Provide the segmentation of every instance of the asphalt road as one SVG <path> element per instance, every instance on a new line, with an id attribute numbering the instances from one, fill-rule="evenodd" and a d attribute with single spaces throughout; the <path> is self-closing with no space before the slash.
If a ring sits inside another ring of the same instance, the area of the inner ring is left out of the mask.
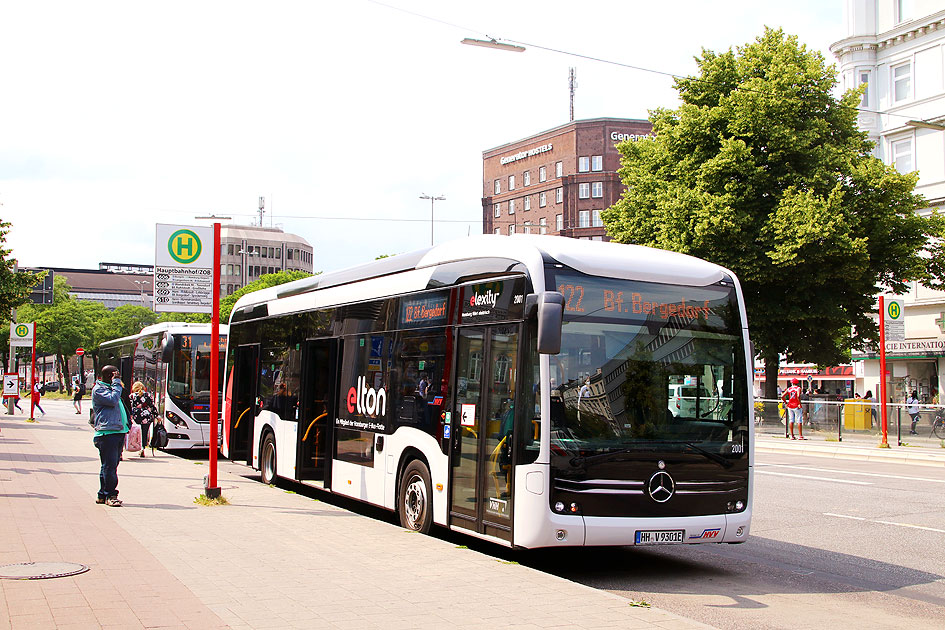
<path id="1" fill-rule="evenodd" d="M 749 541 L 740 545 L 709 545 L 529 552 L 518 560 L 570 579 L 725 629 L 764 628 L 945 628 L 945 468 L 758 453 L 752 529 Z"/>

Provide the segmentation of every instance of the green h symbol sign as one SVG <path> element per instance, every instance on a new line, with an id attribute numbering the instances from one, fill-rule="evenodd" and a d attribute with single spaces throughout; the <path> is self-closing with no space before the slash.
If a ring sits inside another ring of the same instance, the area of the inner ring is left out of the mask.
<path id="1" fill-rule="evenodd" d="M 192 230 L 186 229 L 182 229 L 174 232 L 168 240 L 168 251 L 172 258 L 179 263 L 184 264 L 190 264 L 199 258 L 202 250 L 202 245 L 199 237 Z"/>

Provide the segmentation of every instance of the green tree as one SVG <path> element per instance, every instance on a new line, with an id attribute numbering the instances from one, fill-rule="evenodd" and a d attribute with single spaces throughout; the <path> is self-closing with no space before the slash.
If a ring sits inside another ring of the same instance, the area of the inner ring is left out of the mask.
<path id="1" fill-rule="evenodd" d="M 120 306 L 113 310 L 105 313 L 98 323 L 96 338 L 96 346 L 102 342 L 139 333 L 145 327 L 158 322 L 158 315 L 148 308 L 129 304 Z"/>
<path id="2" fill-rule="evenodd" d="M 12 251 L 4 247 L 11 223 L 0 221 L 0 313 L 9 316 L 11 310 L 28 303 L 31 289 L 44 277 L 45 273 L 33 273 L 18 271 L 14 271 L 16 261 L 10 255 Z"/>
<path id="3" fill-rule="evenodd" d="M 915 214 L 925 201 L 914 193 L 917 174 L 901 174 L 871 156 L 872 144 L 856 125 L 859 90 L 851 90 L 838 100 L 832 96 L 837 74 L 820 56 L 780 30 L 766 29 L 762 36 L 743 47 L 719 54 L 703 49 L 698 76 L 675 81 L 682 103 L 677 110 L 660 109 L 650 113 L 655 137 L 621 144 L 621 178 L 627 188 L 621 200 L 602 214 L 609 235 L 616 241 L 646 245 L 691 254 L 720 264 L 734 271 L 740 279 L 748 309 L 751 337 L 766 366 L 766 397 L 774 397 L 780 352 L 792 360 L 831 364 L 849 358 L 849 350 L 875 341 L 878 331 L 871 317 L 875 295 L 883 290 L 904 291 L 909 280 L 938 283 L 935 237 L 943 232 L 939 216 L 924 218 Z"/>
<path id="4" fill-rule="evenodd" d="M 66 359 L 74 354 L 75 349 L 79 347 L 95 348 L 100 340 L 99 333 L 99 324 L 108 314 L 107 308 L 99 302 L 83 301 L 78 300 L 69 295 L 70 287 L 63 277 L 56 276 L 53 285 L 53 303 L 48 305 L 30 304 L 23 306 L 18 313 L 19 321 L 36 321 L 36 347 L 38 353 L 56 354 L 58 364 L 63 370 L 62 379 L 67 389 L 71 390 L 71 380 Z"/>
<path id="5" fill-rule="evenodd" d="M 233 308 L 239 298 L 248 293 L 275 286 L 314 275 L 307 272 L 296 270 L 287 270 L 271 274 L 265 274 L 255 281 L 246 285 L 233 293 L 227 296 L 220 301 L 220 323 L 227 323 Z"/>

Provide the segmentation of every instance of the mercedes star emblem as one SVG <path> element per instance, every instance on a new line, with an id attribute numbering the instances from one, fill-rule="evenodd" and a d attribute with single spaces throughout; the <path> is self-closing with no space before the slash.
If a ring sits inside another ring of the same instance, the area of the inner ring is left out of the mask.
<path id="1" fill-rule="evenodd" d="M 650 479 L 647 485 L 648 494 L 655 502 L 662 503 L 666 502 L 673 496 L 675 489 L 675 485 L 673 480 L 669 473 L 662 471 L 658 471 Z"/>

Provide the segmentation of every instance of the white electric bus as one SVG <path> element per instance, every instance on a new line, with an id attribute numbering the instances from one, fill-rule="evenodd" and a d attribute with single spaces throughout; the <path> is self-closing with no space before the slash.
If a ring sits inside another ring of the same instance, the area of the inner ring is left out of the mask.
<path id="1" fill-rule="evenodd" d="M 168 434 L 168 449 L 208 448 L 210 441 L 210 378 L 211 328 L 209 324 L 182 323 L 159 323 L 144 328 L 139 334 L 104 342 L 99 346 L 98 357 L 99 367 L 110 364 L 119 367 L 124 387 L 123 394 L 126 398 L 134 381 L 141 381 L 152 395 Z M 219 351 L 221 359 L 221 373 L 226 341 L 226 326 L 220 326 Z"/>
<path id="2" fill-rule="evenodd" d="M 281 476 L 396 511 L 405 527 L 425 532 L 434 524 L 514 547 L 744 542 L 749 534 L 752 494 L 752 393 L 747 323 L 739 280 L 728 270 L 693 257 L 642 247 L 547 236 L 485 236 L 468 238 L 247 294 L 236 303 L 230 320 L 224 400 L 224 455 L 260 470 L 264 483 Z M 676 385 L 700 392 L 677 409 L 669 400 Z"/>

